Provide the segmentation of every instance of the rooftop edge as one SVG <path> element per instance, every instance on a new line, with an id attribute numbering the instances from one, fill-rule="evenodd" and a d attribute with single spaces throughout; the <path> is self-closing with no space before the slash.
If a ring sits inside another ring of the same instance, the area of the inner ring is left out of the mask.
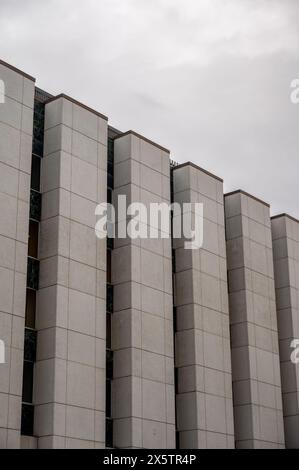
<path id="1" fill-rule="evenodd" d="M 223 183 L 223 179 L 212 173 L 200 167 L 192 162 L 186 162 L 182 164 L 180 164 L 178 165 L 173 167 L 172 171 L 183 168 L 187 166 L 191 166 L 196 169 L 219 181 L 222 183 Z"/>
<path id="2" fill-rule="evenodd" d="M 34 82 L 35 84 L 36 80 L 35 78 L 31 76 L 19 69 L 11 65 L 0 59 L 0 65 L 2 65 L 21 75 L 26 78 Z"/>
<path id="3" fill-rule="evenodd" d="M 240 189 L 238 190 L 237 190 L 224 194 L 224 197 L 228 197 L 233 195 L 236 194 L 242 194 L 253 199 L 258 202 L 264 205 L 269 208 L 270 208 L 270 204 L 256 197 L 251 194 L 246 192 L 246 191 Z"/>
<path id="4" fill-rule="evenodd" d="M 299 220 L 292 216 L 286 213 L 282 213 L 271 217 L 271 220 L 273 220 L 284 217 L 288 218 L 293 221 L 297 223 L 299 223 Z"/>
<path id="5" fill-rule="evenodd" d="M 170 150 L 167 149 L 156 143 L 132 130 L 129 130 L 113 138 L 115 140 L 119 138 L 124 137 L 128 135 L 133 135 L 138 138 L 141 139 L 150 144 L 169 154 L 170 154 Z"/>
<path id="6" fill-rule="evenodd" d="M 63 98 L 84 109 L 107 121 L 108 121 L 108 117 L 99 112 L 80 102 L 74 99 L 63 93 L 60 94 L 55 96 L 54 96 L 45 102 L 45 104 L 48 104 L 52 102 L 61 98 Z"/>

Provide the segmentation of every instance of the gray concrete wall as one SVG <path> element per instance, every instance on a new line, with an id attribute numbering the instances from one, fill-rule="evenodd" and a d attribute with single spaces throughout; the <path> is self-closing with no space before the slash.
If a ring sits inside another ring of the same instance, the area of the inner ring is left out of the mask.
<path id="1" fill-rule="evenodd" d="M 237 192 L 225 197 L 226 228 L 230 310 L 234 407 L 236 442 L 237 448 L 284 448 L 284 439 L 280 370 L 274 280 L 270 215 L 269 206 L 245 193 Z"/>
<path id="2" fill-rule="evenodd" d="M 299 221 L 285 215 L 272 218 L 272 230 L 276 295 L 280 356 L 284 418 L 286 446 L 288 448 L 299 448 L 299 363 L 295 363 L 291 361 L 291 354 L 295 352 L 291 347 L 291 343 L 295 340 L 299 341 Z M 297 352 L 297 360 L 299 361 L 299 356 Z"/>
<path id="3" fill-rule="evenodd" d="M 35 418 L 34 432 L 38 439 L 38 448 L 94 448 L 103 447 L 105 442 L 105 405 L 106 311 L 106 240 L 98 240 L 95 235 L 95 208 L 98 203 L 106 201 L 107 181 L 107 122 L 103 117 L 64 97 L 59 97 L 46 105 L 45 116 L 45 140 L 41 179 L 42 201 L 42 218 L 40 228 L 40 283 L 38 292 L 36 325 L 38 332 L 38 340 L 34 390 Z"/>
<path id="4" fill-rule="evenodd" d="M 21 409 L 23 360 L 26 287 L 30 185 L 34 92 L 34 80 L 0 61 L 0 80 L 4 81 L 5 93 L 5 102 L 0 104 L 0 215 L 0 339 L 5 343 L 5 364 L 0 364 L 0 448 L 20 448 Z"/>
<path id="5" fill-rule="evenodd" d="M 171 262 L 171 240 L 169 235 L 167 239 L 146 240 L 116 239 L 112 257 L 112 279 L 114 287 L 114 310 L 112 324 L 112 348 L 114 352 L 114 378 L 112 386 L 112 411 L 114 422 L 114 446 L 121 448 L 175 448 L 174 366 L 173 337 L 172 269 Z M 115 149 L 114 202 L 121 195 L 127 195 L 127 202 L 144 202 L 148 207 L 151 202 L 170 202 L 170 173 L 169 156 L 167 152 L 132 132 L 115 140 Z"/>
<path id="6" fill-rule="evenodd" d="M 175 298 L 177 322 L 175 363 L 178 371 L 178 393 L 176 398 L 177 410 L 177 426 L 181 448 L 234 448 L 234 435 L 230 346 L 225 238 L 223 195 L 223 185 L 222 181 L 192 165 L 187 165 L 173 169 L 174 189 L 174 202 L 185 203 L 194 202 L 203 203 L 203 247 L 196 250 L 185 250 L 184 239 L 174 240 L 176 273 L 175 278 Z"/>

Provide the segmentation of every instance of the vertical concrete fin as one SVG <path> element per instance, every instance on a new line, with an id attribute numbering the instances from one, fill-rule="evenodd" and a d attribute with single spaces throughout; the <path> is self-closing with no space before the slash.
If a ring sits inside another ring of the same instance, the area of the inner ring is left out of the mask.
<path id="1" fill-rule="evenodd" d="M 282 410 L 281 386 L 275 296 L 270 215 L 269 205 L 242 191 L 238 191 L 225 196 L 225 203 L 230 314 L 234 408 L 236 443 L 236 448 L 284 448 L 284 434 Z"/>
<path id="2" fill-rule="evenodd" d="M 106 240 L 99 240 L 95 234 L 96 217 L 95 212 L 97 204 L 107 201 L 107 123 L 106 119 L 67 97 L 61 96 L 45 104 L 45 117 L 44 156 L 42 160 L 41 180 L 42 198 L 42 217 L 40 231 L 40 287 L 38 292 L 37 311 L 38 346 L 35 373 L 35 434 L 39 439 L 39 448 L 82 448 L 105 447 L 105 377 L 106 355 Z"/>
<path id="3" fill-rule="evenodd" d="M 173 169 L 173 182 L 174 202 L 182 203 L 203 203 L 203 246 L 195 250 L 185 250 L 185 238 L 173 239 L 175 253 L 176 319 L 177 330 L 176 335 L 175 360 L 177 371 L 177 428 L 179 435 L 179 444 L 181 448 L 234 448 L 234 438 L 230 345 L 225 239 L 223 193 L 223 181 L 192 164 L 186 164 Z"/>

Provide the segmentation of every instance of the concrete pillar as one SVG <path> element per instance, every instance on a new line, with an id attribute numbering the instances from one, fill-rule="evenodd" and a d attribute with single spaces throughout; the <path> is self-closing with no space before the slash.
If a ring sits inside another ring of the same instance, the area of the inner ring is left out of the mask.
<path id="1" fill-rule="evenodd" d="M 98 203 L 107 201 L 107 118 L 65 96 L 61 95 L 47 103 L 45 109 L 45 127 L 44 156 L 42 160 L 41 188 L 42 194 L 42 217 L 40 229 L 40 278 L 37 305 L 36 327 L 38 331 L 37 362 L 35 368 L 34 400 L 35 408 L 35 434 L 38 438 L 38 448 L 96 448 L 105 446 L 105 399 L 106 317 L 106 240 L 97 240 L 95 233 L 95 208 Z"/>
<path id="2" fill-rule="evenodd" d="M 112 411 L 114 422 L 114 446 L 121 448 L 175 448 L 174 368 L 173 347 L 173 322 L 171 240 L 169 228 L 166 239 L 116 239 L 112 257 L 112 279 L 114 287 L 114 310 L 112 324 L 112 348 L 114 352 L 114 377 L 112 389 Z M 168 151 L 132 132 L 128 132 L 115 139 L 114 154 L 115 161 L 114 176 L 114 197 L 115 207 L 118 195 L 126 195 L 128 205 L 132 202 L 142 202 L 148 209 L 150 203 L 170 202 L 170 164 Z M 117 225 L 128 221 L 125 216 L 117 219 Z"/>
<path id="3" fill-rule="evenodd" d="M 175 351 L 175 360 L 177 371 L 177 426 L 180 448 L 234 448 L 234 436 L 229 322 L 228 307 L 227 280 L 223 196 L 223 181 L 192 164 L 188 163 L 173 169 L 173 182 L 174 202 L 183 203 L 197 202 L 203 204 L 203 247 L 196 250 L 185 250 L 184 239 L 174 239 L 175 261 L 176 344 Z"/>
<path id="4" fill-rule="evenodd" d="M 299 354 L 292 346 L 293 341 L 296 341 L 296 347 L 298 352 L 299 344 L 299 221 L 285 214 L 283 214 L 272 218 L 272 231 L 276 295 L 280 357 L 284 419 L 286 446 L 288 448 L 299 448 Z"/>
<path id="5" fill-rule="evenodd" d="M 5 363 L 0 365 L 0 448 L 20 448 L 21 408 L 23 361 L 26 286 L 30 185 L 31 156 L 32 148 L 33 113 L 35 80 L 22 72 L 0 61 L 1 100 L 0 105 L 0 172 L 1 176 L 0 201 L 0 339 L 5 351 Z"/>
<path id="6" fill-rule="evenodd" d="M 236 443 L 236 448 L 284 448 L 284 441 L 280 371 L 278 343 L 271 232 L 269 205 L 241 191 L 225 195 L 225 203 L 229 289 L 232 359 L 234 408 Z"/>

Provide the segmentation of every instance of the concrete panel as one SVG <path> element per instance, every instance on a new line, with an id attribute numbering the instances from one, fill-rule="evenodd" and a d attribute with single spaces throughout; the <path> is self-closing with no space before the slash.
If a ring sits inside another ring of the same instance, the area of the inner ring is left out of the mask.
<path id="1" fill-rule="evenodd" d="M 293 341 L 299 340 L 299 312 L 297 300 L 299 295 L 299 221 L 296 220 L 286 215 L 281 215 L 271 219 L 273 246 L 274 268 L 276 295 L 278 300 L 277 309 L 280 362 L 282 382 L 282 392 L 286 448 L 299 448 L 299 435 L 298 431 L 299 415 L 299 364 L 291 361 L 291 356 L 295 351 L 291 346 Z"/>

